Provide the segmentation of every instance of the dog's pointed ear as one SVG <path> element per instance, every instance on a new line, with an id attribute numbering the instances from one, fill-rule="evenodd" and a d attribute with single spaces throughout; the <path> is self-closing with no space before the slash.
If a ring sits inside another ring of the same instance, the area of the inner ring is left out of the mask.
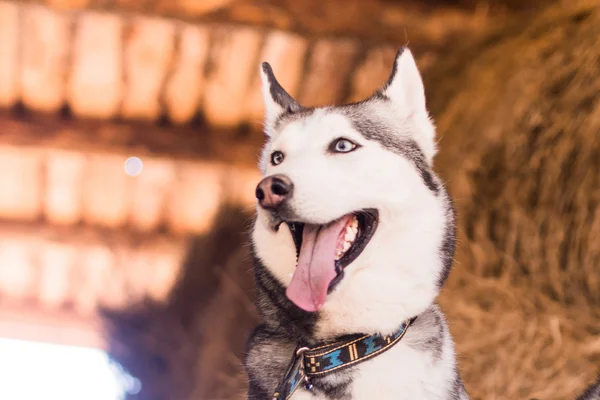
<path id="1" fill-rule="evenodd" d="M 414 58 L 411 52 L 407 47 L 400 49 L 396 56 L 392 72 L 387 82 L 379 92 L 382 95 L 392 103 L 392 107 L 398 115 L 412 122 L 415 129 L 412 130 L 414 138 L 423 152 L 430 166 L 436 153 L 435 128 L 429 116 L 426 106 L 425 92 L 423 82 Z"/>
<path id="2" fill-rule="evenodd" d="M 287 112 L 294 112 L 298 111 L 302 108 L 281 86 L 277 80 L 269 63 L 263 62 L 261 65 L 262 90 L 264 99 L 265 109 L 265 133 L 270 136 L 273 134 L 273 126 L 278 117 Z"/>
<path id="3" fill-rule="evenodd" d="M 398 52 L 396 56 L 391 74 L 388 80 L 381 91 L 382 94 L 396 104 L 401 112 L 408 114 L 426 112 L 425 95 L 423 83 L 414 58 L 411 52 L 407 47 L 403 47 Z"/>

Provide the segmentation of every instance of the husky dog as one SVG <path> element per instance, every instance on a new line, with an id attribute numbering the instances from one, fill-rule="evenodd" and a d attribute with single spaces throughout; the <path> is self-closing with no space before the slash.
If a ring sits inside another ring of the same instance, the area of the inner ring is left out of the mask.
<path id="1" fill-rule="evenodd" d="M 278 83 L 269 64 L 263 62 L 261 70 L 266 111 L 265 133 L 268 139 L 261 156 L 260 165 L 264 178 L 256 187 L 257 215 L 252 234 L 252 245 L 259 311 L 264 321 L 250 336 L 245 364 L 249 379 L 248 399 L 468 399 L 457 366 L 453 342 L 443 315 L 435 300 L 450 271 L 455 250 L 455 219 L 453 205 L 442 184 L 431 169 L 436 149 L 435 128 L 427 112 L 422 80 L 411 52 L 405 48 L 398 52 L 389 81 L 370 98 L 355 104 L 317 108 L 306 108 L 297 103 Z"/>

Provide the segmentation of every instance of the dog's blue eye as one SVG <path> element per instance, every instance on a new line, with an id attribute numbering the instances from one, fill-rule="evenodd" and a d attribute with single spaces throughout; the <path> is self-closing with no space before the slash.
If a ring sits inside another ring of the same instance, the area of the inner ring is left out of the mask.
<path id="1" fill-rule="evenodd" d="M 274 151 L 271 155 L 271 164 L 275 166 L 276 165 L 280 164 L 284 159 L 284 154 L 280 151 Z"/>
<path id="2" fill-rule="evenodd" d="M 341 138 L 336 140 L 332 143 L 330 147 L 330 151 L 337 153 L 346 153 L 350 152 L 354 150 L 358 147 L 358 145 L 347 139 Z"/>

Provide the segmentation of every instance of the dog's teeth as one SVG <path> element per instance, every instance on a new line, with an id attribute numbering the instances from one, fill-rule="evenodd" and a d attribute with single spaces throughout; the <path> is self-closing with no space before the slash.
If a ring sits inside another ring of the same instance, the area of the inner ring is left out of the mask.
<path id="1" fill-rule="evenodd" d="M 351 244 L 350 242 L 344 242 L 342 251 L 345 252 L 350 248 Z"/>
<path id="2" fill-rule="evenodd" d="M 342 248 L 337 250 L 335 259 L 337 260 L 341 259 L 344 254 L 349 250 L 356 238 L 358 234 L 358 221 L 355 216 L 352 221 L 346 228 L 344 235 L 344 241 L 342 245 Z"/>
<path id="3" fill-rule="evenodd" d="M 358 228 L 356 227 L 352 224 L 347 227 L 346 230 L 344 238 L 347 241 L 354 241 L 358 232 Z"/>
<path id="4" fill-rule="evenodd" d="M 347 230 L 344 237 L 345 241 L 352 242 L 355 238 L 356 234 L 355 232 L 351 230 Z"/>

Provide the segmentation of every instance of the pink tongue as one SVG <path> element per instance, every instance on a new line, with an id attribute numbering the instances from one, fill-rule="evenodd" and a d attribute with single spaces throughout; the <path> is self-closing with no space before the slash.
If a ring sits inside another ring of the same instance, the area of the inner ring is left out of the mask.
<path id="1" fill-rule="evenodd" d="M 297 267 L 286 292 L 287 297 L 299 307 L 306 311 L 314 312 L 320 309 L 325 302 L 329 285 L 336 276 L 335 265 L 335 258 L 338 242 L 351 216 L 347 216 L 326 226 L 312 225 L 307 224 L 304 226 L 302 244 Z"/>

